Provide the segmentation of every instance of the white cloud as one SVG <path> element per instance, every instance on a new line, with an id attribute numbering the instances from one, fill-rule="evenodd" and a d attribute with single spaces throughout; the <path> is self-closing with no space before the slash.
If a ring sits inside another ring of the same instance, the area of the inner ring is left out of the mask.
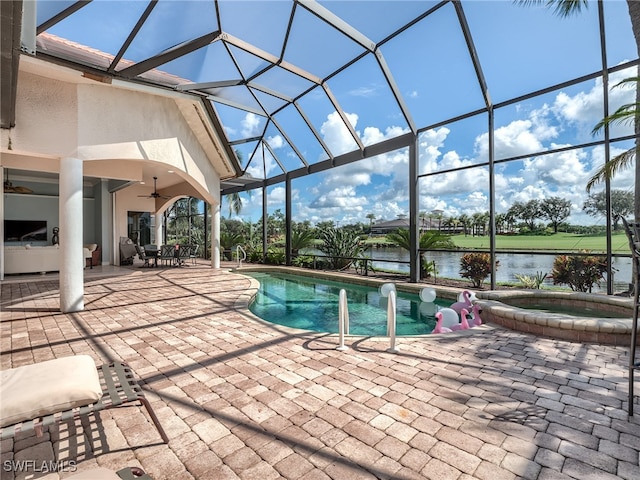
<path id="1" fill-rule="evenodd" d="M 346 219 L 350 212 L 357 211 L 362 213 L 369 200 L 369 196 L 359 193 L 357 189 L 371 184 L 374 176 L 379 177 L 402 178 L 401 182 L 406 186 L 406 175 L 408 162 L 407 149 L 386 154 L 348 164 L 340 167 L 334 168 L 319 176 L 322 180 L 310 190 L 315 198 L 309 203 L 309 209 L 317 214 L 320 209 L 335 217 L 335 215 Z M 357 148 L 340 117 L 334 111 L 323 125 L 321 131 L 330 149 L 337 152 L 350 151 Z M 401 127 L 388 127 L 384 132 L 375 127 L 366 127 L 361 137 L 363 144 L 367 145 L 377 143 L 389 138 L 395 137 L 406 132 Z M 357 124 L 358 116 L 354 114 L 346 114 L 354 128 Z M 394 192 L 388 200 L 393 201 L 396 196 Z M 402 187 L 402 194 L 406 196 L 406 188 Z M 391 189 L 385 188 L 383 193 L 388 194 Z"/>
<path id="2" fill-rule="evenodd" d="M 370 97 L 377 96 L 377 89 L 375 86 L 371 85 L 372 86 L 363 86 L 353 90 L 349 91 L 349 95 L 353 96 L 362 97 Z"/>
<path id="3" fill-rule="evenodd" d="M 528 120 L 516 120 L 505 126 L 497 128 L 494 134 L 495 158 L 504 158 L 522 155 L 545 150 L 542 140 L 554 137 L 557 133 L 555 129 L 547 127 L 545 129 L 541 123 Z M 488 133 L 484 133 L 477 137 L 475 143 L 475 147 L 478 157 L 482 159 L 488 159 Z"/>
<path id="4" fill-rule="evenodd" d="M 320 131 L 325 142 L 333 155 L 335 156 L 355 150 L 357 146 L 348 129 L 337 112 L 332 112 L 327 119 L 322 125 Z M 355 126 L 359 116 L 355 114 L 346 114 L 350 123 Z"/>
<path id="5" fill-rule="evenodd" d="M 296 203 L 296 219 L 355 221 L 367 222 L 365 215 L 373 212 L 379 220 L 396 218 L 399 213 L 408 213 L 408 148 L 335 168 L 314 176 L 315 183 L 310 182 L 300 195 L 314 199 Z M 548 97 L 548 102 L 531 109 L 534 100 L 511 108 L 517 119 L 496 129 L 494 136 L 496 159 L 544 152 L 591 139 L 590 130 L 601 117 L 602 84 L 594 81 L 589 89 L 579 92 L 566 89 Z M 473 155 L 461 155 L 451 143 L 451 126 L 434 129 L 420 134 L 419 150 L 421 174 L 469 166 L 461 171 L 425 177 L 420 180 L 420 211 L 444 210 L 445 216 L 488 211 L 489 171 L 487 167 L 473 168 L 474 164 L 488 161 L 488 133 L 482 133 L 474 139 Z M 560 196 L 571 201 L 573 208 L 572 218 L 585 220 L 580 208 L 587 196 L 583 185 L 604 159 L 604 148 L 597 147 L 536 156 L 513 162 L 496 164 L 494 180 L 497 212 L 504 212 L 515 202 Z M 322 125 L 320 131 L 333 154 L 338 155 L 357 149 L 356 144 L 338 114 L 333 111 Z M 391 127 L 383 131 L 370 125 L 358 128 L 359 115 L 350 112 L 347 116 L 364 145 L 371 145 L 406 132 L 401 127 Z M 617 106 L 635 101 L 634 91 L 615 87 L 609 92 L 610 104 Z M 623 172 L 613 181 L 614 188 L 633 189 L 633 175 Z M 629 72 L 618 72 L 610 78 L 612 84 L 633 74 Z M 615 155 L 631 144 L 626 142 L 618 147 L 613 146 L 611 154 Z M 275 148 L 283 141 L 279 136 L 267 140 Z M 277 167 L 272 159 L 267 158 L 269 170 Z M 273 197 L 282 196 L 283 192 L 274 190 Z"/>
<path id="6" fill-rule="evenodd" d="M 522 173 L 526 181 L 533 182 L 540 180 L 558 186 L 565 186 L 579 184 L 585 185 L 588 174 L 586 167 L 587 154 L 581 150 L 571 150 L 562 152 L 552 153 L 526 160 L 523 162 L 524 166 Z M 552 145 L 553 149 L 561 146 Z"/>
<path id="7" fill-rule="evenodd" d="M 259 132 L 259 128 L 261 121 L 260 117 L 252 113 L 247 113 L 245 117 L 241 122 L 242 128 L 242 137 L 251 137 L 256 136 Z"/>
<path id="8" fill-rule="evenodd" d="M 267 143 L 274 149 L 282 148 L 285 144 L 285 142 L 282 136 L 278 135 L 275 135 L 271 137 L 267 137 Z"/>
<path id="9" fill-rule="evenodd" d="M 266 175 L 268 178 L 275 169 L 281 170 L 266 147 L 264 150 L 264 159 L 261 154 L 261 149 L 253 156 L 251 163 L 246 170 L 248 174 L 256 178 L 265 178 L 264 172 L 266 171 Z"/>
<path id="10" fill-rule="evenodd" d="M 268 193 L 267 198 L 267 206 L 280 205 L 284 205 L 286 198 L 286 191 L 284 187 L 279 186 L 274 188 Z"/>
<path id="11" fill-rule="evenodd" d="M 595 125 L 604 117 L 603 102 L 603 83 L 599 77 L 594 83 L 591 90 L 580 92 L 572 96 L 564 92 L 558 94 L 552 107 L 552 111 L 560 120 L 579 125 L 589 134 Z M 616 86 L 623 79 L 636 76 L 635 68 L 612 73 L 609 79 L 610 88 L 608 93 L 609 107 L 609 113 L 611 114 L 622 105 L 635 103 L 635 88 L 633 84 L 628 84 Z M 611 125 L 611 136 L 620 136 L 632 134 L 634 128 L 630 125 Z"/>

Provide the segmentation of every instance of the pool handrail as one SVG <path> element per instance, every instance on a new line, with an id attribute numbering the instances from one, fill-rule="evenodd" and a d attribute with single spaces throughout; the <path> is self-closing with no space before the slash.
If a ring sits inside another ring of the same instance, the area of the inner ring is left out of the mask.
<path id="1" fill-rule="evenodd" d="M 394 289 L 388 293 L 387 314 L 387 334 L 390 338 L 390 347 L 386 350 L 391 353 L 397 353 L 398 351 L 396 347 L 396 290 Z"/>
<path id="2" fill-rule="evenodd" d="M 241 267 L 244 260 L 246 260 L 247 256 L 246 252 L 241 245 L 237 245 L 236 248 L 236 257 L 238 260 L 238 267 Z M 240 254 L 240 253 L 241 251 L 243 255 L 241 259 Z"/>
<path id="3" fill-rule="evenodd" d="M 339 329 L 339 345 L 336 349 L 340 351 L 344 351 L 349 348 L 345 346 L 344 337 L 349 334 L 349 317 L 347 297 L 345 289 L 341 289 L 339 293 L 339 311 L 338 315 Z"/>

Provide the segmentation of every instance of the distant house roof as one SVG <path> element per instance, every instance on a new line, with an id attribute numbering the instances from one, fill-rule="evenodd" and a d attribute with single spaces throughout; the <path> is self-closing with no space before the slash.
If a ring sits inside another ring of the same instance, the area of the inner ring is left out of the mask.
<path id="1" fill-rule="evenodd" d="M 386 220 L 381 222 L 377 222 L 371 226 L 371 233 L 387 233 L 392 232 L 401 228 L 409 228 L 409 218 L 397 218 L 394 220 Z"/>
<path id="2" fill-rule="evenodd" d="M 409 218 L 398 218 L 393 220 L 383 221 L 375 223 L 371 228 L 371 233 L 388 233 L 402 228 L 407 229 L 409 228 Z M 437 229 L 438 227 L 436 222 L 429 218 L 418 219 L 419 226 L 421 230 L 433 229 Z"/>

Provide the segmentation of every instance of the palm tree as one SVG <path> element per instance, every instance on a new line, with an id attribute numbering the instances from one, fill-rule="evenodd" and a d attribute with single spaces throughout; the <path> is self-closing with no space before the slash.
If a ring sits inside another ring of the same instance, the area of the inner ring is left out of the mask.
<path id="1" fill-rule="evenodd" d="M 430 230 L 423 233 L 420 237 L 419 248 L 424 250 L 442 248 L 454 248 L 454 244 L 449 235 L 446 235 L 434 230 Z M 410 250 L 410 235 L 408 229 L 400 229 L 386 235 L 387 240 L 406 250 Z"/>
<path id="2" fill-rule="evenodd" d="M 233 212 L 238 216 L 242 210 L 243 206 L 243 202 L 239 192 L 235 192 L 227 195 L 227 199 L 229 208 L 229 213 L 228 217 L 230 218 Z M 243 161 L 243 156 L 241 151 L 236 149 L 235 153 L 239 163 L 242 165 Z"/>
<path id="3" fill-rule="evenodd" d="M 618 155 L 607 162 L 591 177 L 587 184 L 586 189 L 588 194 L 595 185 L 613 177 L 621 170 L 625 169 L 631 166 L 636 157 L 638 146 L 637 142 L 634 147 Z M 592 132 L 593 135 L 597 134 L 604 128 L 614 125 L 628 125 L 635 124 L 636 134 L 639 134 L 640 104 L 637 97 L 636 103 L 622 105 L 611 115 L 601 120 L 594 128 Z M 640 77 L 632 77 L 623 80 L 614 86 L 614 88 L 630 83 L 638 85 L 640 81 Z M 636 179 L 635 214 L 637 218 L 638 195 L 637 176 Z"/>
<path id="4" fill-rule="evenodd" d="M 243 206 L 243 202 L 239 192 L 235 192 L 227 195 L 227 199 L 229 208 L 229 217 L 231 217 L 232 213 L 239 215 L 242 210 Z"/>
<path id="5" fill-rule="evenodd" d="M 620 170 L 629 167 L 633 161 L 637 158 L 640 151 L 640 100 L 640 90 L 638 86 L 639 76 L 622 80 L 617 86 L 627 83 L 636 83 L 636 103 L 623 105 L 611 115 L 607 116 L 594 128 L 593 133 L 597 133 L 603 128 L 615 124 L 633 124 L 636 137 L 636 142 L 634 147 L 611 159 L 600 168 L 587 183 L 588 192 L 594 185 L 612 177 Z M 528 5 L 538 5 L 543 4 L 554 9 L 554 13 L 562 17 L 580 13 L 583 8 L 588 8 L 588 0 L 516 0 L 519 4 Z M 640 58 L 640 2 L 636 0 L 626 0 L 629 12 L 633 33 L 636 43 L 637 53 Z M 640 222 L 640 162 L 635 161 L 635 170 L 634 218 L 636 222 Z"/>
<path id="6" fill-rule="evenodd" d="M 468 233 L 468 229 L 472 222 L 471 218 L 466 214 L 461 214 L 458 219 L 459 223 L 463 226 L 464 234 L 466 237 Z"/>
<path id="7" fill-rule="evenodd" d="M 314 246 L 316 242 L 315 236 L 312 230 L 300 229 L 296 229 L 292 232 L 291 239 L 291 249 L 293 254 L 296 255 L 298 254 L 300 250 Z"/>
<path id="8" fill-rule="evenodd" d="M 371 231 L 374 220 L 375 222 L 376 216 L 376 215 L 372 213 L 370 213 L 366 215 L 366 217 L 369 221 L 369 235 L 371 235 Z"/>
<path id="9" fill-rule="evenodd" d="M 244 242 L 244 238 L 238 234 L 234 234 L 226 232 L 221 232 L 220 237 L 220 245 L 224 253 L 225 258 L 228 260 L 232 260 L 232 248 Z"/>
<path id="10" fill-rule="evenodd" d="M 442 248 L 455 248 L 455 244 L 449 235 L 442 234 L 441 232 L 434 230 L 428 230 L 421 234 L 419 244 L 420 250 L 430 250 Z M 410 251 L 410 234 L 408 229 L 400 229 L 386 235 L 387 240 L 406 250 Z M 422 254 L 420 263 L 421 267 L 421 279 L 430 274 L 425 266 L 426 255 Z M 435 268 L 435 262 L 432 262 L 433 268 Z"/>

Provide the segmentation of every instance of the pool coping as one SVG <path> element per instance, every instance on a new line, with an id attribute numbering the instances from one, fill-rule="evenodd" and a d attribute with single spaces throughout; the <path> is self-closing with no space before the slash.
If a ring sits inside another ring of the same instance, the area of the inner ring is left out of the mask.
<path id="1" fill-rule="evenodd" d="M 629 346 L 632 327 L 633 304 L 631 299 L 595 293 L 569 292 L 542 290 L 495 290 L 487 291 L 420 283 L 414 283 L 361 276 L 340 272 L 271 265 L 259 265 L 251 264 L 231 269 L 238 273 L 253 271 L 280 272 L 328 280 L 333 280 L 378 288 L 385 283 L 394 283 L 397 290 L 409 293 L 419 294 L 424 288 L 431 288 L 436 291 L 437 297 L 455 301 L 463 290 L 467 290 L 475 292 L 482 310 L 483 325 L 472 329 L 443 334 L 413 335 L 423 338 L 464 335 L 489 330 L 496 326 L 541 336 L 586 343 L 593 343 Z M 529 298 L 537 300 L 552 299 L 561 300 L 577 307 L 584 306 L 587 301 L 612 308 L 619 312 L 628 310 L 630 318 L 610 318 L 578 317 L 566 314 L 556 313 L 546 314 L 509 305 L 502 301 L 511 298 Z M 260 284 L 252 278 L 252 288 L 238 300 L 238 306 L 250 313 L 249 306 Z M 265 321 L 252 314 L 257 320 Z M 291 328 L 297 332 L 304 331 Z"/>

